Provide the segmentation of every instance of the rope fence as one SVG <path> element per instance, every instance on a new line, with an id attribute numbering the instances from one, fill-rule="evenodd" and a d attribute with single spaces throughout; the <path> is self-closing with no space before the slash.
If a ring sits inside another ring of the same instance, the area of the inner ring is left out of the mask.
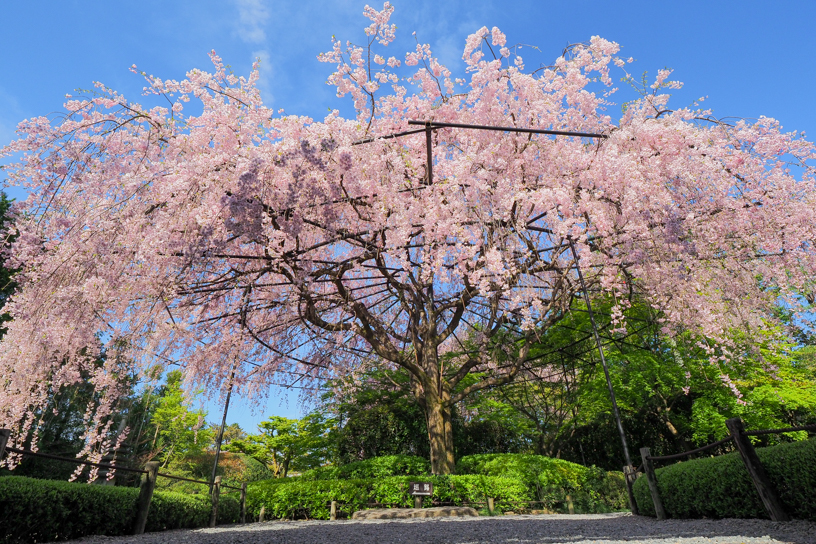
<path id="1" fill-rule="evenodd" d="M 730 434 L 723 439 L 705 446 L 677 454 L 662 456 L 651 456 L 649 448 L 640 448 L 643 464 L 636 468 L 630 466 L 624 467 L 624 471 L 632 512 L 638 515 L 638 509 L 633 492 L 633 485 L 640 473 L 645 474 L 657 518 L 664 520 L 667 516 L 663 507 L 657 484 L 657 480 L 653 462 L 678 460 L 722 446 L 732 442 L 752 480 L 766 510 L 773 521 L 787 521 L 791 518 L 784 509 L 779 499 L 774 486 L 767 475 L 751 442 L 747 437 L 805 431 L 816 432 L 816 423 L 794 427 L 746 431 L 741 418 L 732 418 L 725 422 Z"/>
<path id="2" fill-rule="evenodd" d="M 0 461 L 4 458 L 6 452 L 29 457 L 33 457 L 85 465 L 110 470 L 142 474 L 136 520 L 132 534 L 143 534 L 152 497 L 158 477 L 201 484 L 210 486 L 212 508 L 210 516 L 209 527 L 215 527 L 217 519 L 219 497 L 222 488 L 235 490 L 240 492 L 240 522 L 245 524 L 246 516 L 246 496 L 247 484 L 245 483 L 238 487 L 221 483 L 221 476 L 216 476 L 213 482 L 182 477 L 158 472 L 159 462 L 148 462 L 145 469 L 119 466 L 107 463 L 100 463 L 11 447 L 6 445 L 11 431 L 7 429 L 0 429 Z"/>

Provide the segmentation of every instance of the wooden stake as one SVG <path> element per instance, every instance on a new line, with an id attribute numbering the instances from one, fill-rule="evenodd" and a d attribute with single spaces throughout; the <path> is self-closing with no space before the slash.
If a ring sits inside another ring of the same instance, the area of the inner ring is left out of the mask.
<path id="1" fill-rule="evenodd" d="M 654 505 L 657 519 L 660 520 L 666 519 L 666 514 L 662 504 L 657 484 L 656 476 L 652 462 L 649 458 L 650 454 L 650 448 L 641 448 L 640 451 L 643 463 L 644 470 Z"/>
<path id="2" fill-rule="evenodd" d="M 487 497 L 487 503 L 488 511 L 490 516 L 495 516 L 494 499 L 493 497 L 489 497 L 488 499 Z"/>
<path id="3" fill-rule="evenodd" d="M 789 521 L 790 517 L 785 511 L 768 476 L 763 467 L 745 431 L 744 424 L 740 418 L 733 418 L 726 421 L 726 425 L 733 438 L 734 443 L 741 456 L 743 462 L 754 484 L 766 510 L 773 521 Z"/>
<path id="4" fill-rule="evenodd" d="M 246 501 L 247 483 L 242 483 L 241 489 L 240 500 L 240 523 L 246 523 Z"/>
<path id="5" fill-rule="evenodd" d="M 150 505 L 158 474 L 159 462 L 147 462 L 145 468 L 147 473 L 143 474 L 140 486 L 140 491 L 137 504 L 137 513 L 133 533 L 135 535 L 144 534 Z"/>
<path id="6" fill-rule="evenodd" d="M 212 510 L 209 525 L 211 528 L 215 527 L 217 522 L 218 506 L 219 499 L 220 493 L 221 481 L 222 477 L 220 475 L 215 477 L 213 484 L 212 497 L 211 495 L 212 506 Z"/>
<path id="7" fill-rule="evenodd" d="M 337 519 L 337 501 L 331 501 L 330 510 L 330 520 L 332 520 L 333 521 Z"/>

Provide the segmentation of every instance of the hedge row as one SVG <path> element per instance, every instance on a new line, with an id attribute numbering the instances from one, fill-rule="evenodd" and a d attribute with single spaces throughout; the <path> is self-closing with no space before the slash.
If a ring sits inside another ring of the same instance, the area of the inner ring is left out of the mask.
<path id="1" fill-rule="evenodd" d="M 370 502 L 396 507 L 412 507 L 414 503 L 409 491 L 409 482 L 419 480 L 433 483 L 433 496 L 424 499 L 426 507 L 432 502 L 451 503 L 458 505 L 470 505 L 484 510 L 487 497 L 493 497 L 497 511 L 541 509 L 567 512 L 566 494 L 570 494 L 577 513 L 593 513 L 624 509 L 625 493 L 616 488 L 623 485 L 622 479 L 614 485 L 615 489 L 604 496 L 596 489 L 589 488 L 569 490 L 550 487 L 538 496 L 536 490 L 519 478 L 498 476 L 470 475 L 427 476 L 396 476 L 372 479 L 326 480 L 298 481 L 272 480 L 250 484 L 247 496 L 247 512 L 256 519 L 263 505 L 266 517 L 292 519 L 329 519 L 329 501 L 341 502 L 341 510 L 349 515 L 355 511 L 367 508 Z M 531 501 L 544 501 L 537 504 L 530 504 Z"/>
<path id="2" fill-rule="evenodd" d="M 457 471 L 461 474 L 479 474 L 487 476 L 502 476 L 516 479 L 524 483 L 533 499 L 550 504 L 562 502 L 567 494 L 571 496 L 577 511 L 584 513 L 605 512 L 628 509 L 628 502 L 624 477 L 622 472 L 608 472 L 596 467 L 588 467 L 567 461 L 539 455 L 525 454 L 482 454 L 462 457 L 457 465 Z"/>
<path id="3" fill-rule="evenodd" d="M 37 542 L 73 539 L 88 535 L 104 535 L 115 536 L 131 534 L 135 521 L 139 491 L 135 488 L 93 485 L 60 481 L 42 480 L 16 476 L 0 477 L 0 543 Z M 146 531 L 201 527 L 207 525 L 211 510 L 209 495 L 190 495 L 171 492 L 155 491 L 148 515 Z M 221 495 L 219 505 L 218 523 L 236 523 L 239 519 L 239 504 L 237 498 Z"/>
<path id="4" fill-rule="evenodd" d="M 383 478 L 336 480 L 290 481 L 272 480 L 250 484 L 248 489 L 247 500 L 248 515 L 258 516 L 261 506 L 265 507 L 265 515 L 276 518 L 296 519 L 300 518 L 329 519 L 329 502 L 333 500 L 341 503 L 341 510 L 349 514 L 365 508 L 369 501 L 399 507 L 413 507 L 413 497 L 409 495 L 409 482 L 419 480 L 433 483 L 433 500 L 461 505 L 486 502 L 486 497 L 494 497 L 498 509 L 511 509 L 516 502 L 532 500 L 527 489 L 518 479 L 472 475 L 455 476 L 395 476 Z M 425 498 L 429 504 L 432 498 Z"/>
<path id="5" fill-rule="evenodd" d="M 668 516 L 674 518 L 768 518 L 755 487 L 737 452 L 716 457 L 692 460 L 656 469 L 656 477 L 662 502 Z M 757 453 L 787 512 L 794 518 L 816 521 L 816 439 L 803 441 L 756 449 Z M 645 476 L 635 482 L 634 495 L 642 515 L 656 516 Z"/>

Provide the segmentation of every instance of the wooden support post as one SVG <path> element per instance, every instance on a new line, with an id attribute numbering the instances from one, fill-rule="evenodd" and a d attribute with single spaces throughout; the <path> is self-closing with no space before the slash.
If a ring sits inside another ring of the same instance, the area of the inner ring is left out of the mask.
<path id="1" fill-rule="evenodd" d="M 8 440 L 10 437 L 10 429 L 0 429 L 0 462 L 5 456 L 5 450 Z"/>
<path id="2" fill-rule="evenodd" d="M 414 508 L 421 509 L 422 507 L 423 500 L 422 496 L 415 496 L 414 499 Z"/>
<path id="3" fill-rule="evenodd" d="M 215 527 L 217 522 L 218 506 L 219 498 L 220 494 L 221 480 L 221 475 L 215 477 L 213 484 L 212 495 L 211 494 L 212 510 L 209 525 L 210 528 Z"/>
<path id="4" fill-rule="evenodd" d="M 652 462 L 649 458 L 650 454 L 649 448 L 641 448 L 640 451 L 643 463 L 644 472 L 646 476 L 651 495 L 654 505 L 657 519 L 660 520 L 666 519 L 666 514 L 661 501 L 657 484 L 656 476 Z"/>
<path id="5" fill-rule="evenodd" d="M 246 503 L 247 483 L 242 483 L 241 487 L 240 500 L 240 523 L 245 524 L 246 522 Z"/>
<path id="6" fill-rule="evenodd" d="M 259 517 L 259 522 L 263 522 L 264 520 L 265 511 L 265 507 L 266 506 L 262 505 L 260 510 Z"/>
<path id="7" fill-rule="evenodd" d="M 739 452 L 743 462 L 758 492 L 764 506 L 772 521 L 789 521 L 790 517 L 785 511 L 776 493 L 773 485 L 767 475 L 745 431 L 744 424 L 740 418 L 733 418 L 726 421 L 726 425 L 732 437 L 736 448 Z"/>
<path id="8" fill-rule="evenodd" d="M 491 497 L 487 498 L 487 506 L 489 515 L 491 516 L 495 515 L 494 501 L 494 497 Z"/>
<path id="9" fill-rule="evenodd" d="M 150 505 L 158 474 L 159 462 L 147 462 L 145 468 L 147 473 L 142 476 L 140 487 L 140 491 L 137 504 L 137 513 L 133 533 L 135 535 L 144 534 Z"/>
<path id="10" fill-rule="evenodd" d="M 337 519 L 337 501 L 332 500 L 330 506 L 330 520 L 334 521 L 335 520 Z"/>
<path id="11" fill-rule="evenodd" d="M 633 486 L 637 476 L 635 469 L 631 464 L 623 467 L 629 502 L 631 511 L 633 515 L 640 515 L 633 491 Z"/>
<path id="12" fill-rule="evenodd" d="M 569 495 L 566 495 L 566 501 L 568 509 L 568 513 L 570 514 L 574 514 L 574 506 L 571 495 L 567 494 Z"/>

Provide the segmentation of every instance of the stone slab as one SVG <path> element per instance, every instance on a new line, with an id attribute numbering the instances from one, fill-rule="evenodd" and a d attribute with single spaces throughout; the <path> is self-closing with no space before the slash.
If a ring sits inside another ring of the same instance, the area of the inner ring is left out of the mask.
<path id="1" fill-rule="evenodd" d="M 441 507 L 419 508 L 401 508 L 371 509 L 355 511 L 351 519 L 365 520 L 376 519 L 398 519 L 421 518 L 446 517 L 459 517 L 478 516 L 478 512 L 473 508 L 467 507 L 443 506 Z"/>

